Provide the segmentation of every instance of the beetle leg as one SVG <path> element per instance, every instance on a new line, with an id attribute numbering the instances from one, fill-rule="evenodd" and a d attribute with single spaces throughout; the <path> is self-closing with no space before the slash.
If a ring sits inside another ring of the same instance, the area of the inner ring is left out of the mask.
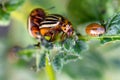
<path id="1" fill-rule="evenodd" d="M 65 39 L 66 35 L 67 34 L 63 32 L 62 36 L 61 37 L 62 41 Z"/>
<path id="2" fill-rule="evenodd" d="M 36 43 L 38 44 L 34 44 L 34 46 L 40 48 L 40 42 Z"/>

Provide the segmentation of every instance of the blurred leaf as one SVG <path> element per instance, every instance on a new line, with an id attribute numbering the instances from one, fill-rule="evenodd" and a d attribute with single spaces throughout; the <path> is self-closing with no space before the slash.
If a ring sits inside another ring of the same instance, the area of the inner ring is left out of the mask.
<path id="1" fill-rule="evenodd" d="M 108 2 L 111 2 L 111 0 L 93 0 L 95 1 L 91 0 L 70 0 L 68 7 L 68 11 L 70 16 L 71 16 L 71 22 L 72 20 L 75 24 L 79 25 L 78 24 L 87 22 L 96 21 L 100 21 L 106 19 L 104 18 L 109 16 L 108 15 L 106 12 L 107 12 L 107 7 L 106 6 Z"/>
<path id="2" fill-rule="evenodd" d="M 0 10 L 0 23 L 1 25 L 8 24 L 8 23 L 10 19 L 10 15 L 11 14 L 7 13 L 1 9 Z"/>
<path id="3" fill-rule="evenodd" d="M 33 57 L 33 53 L 35 53 L 35 49 L 22 49 L 24 50 L 20 50 L 18 53 L 19 56 L 29 58 Z"/>
<path id="4" fill-rule="evenodd" d="M 23 59 L 19 59 L 17 63 L 16 62 L 16 66 L 21 67 L 30 67 L 28 64 L 29 62 Z"/>
<path id="5" fill-rule="evenodd" d="M 79 54 L 83 51 L 87 50 L 88 48 L 87 44 L 83 41 L 79 40 L 78 39 L 75 43 L 74 47 L 73 48 L 75 53 Z"/>
<path id="6" fill-rule="evenodd" d="M 10 12 L 16 10 L 20 5 L 21 7 L 21 4 L 25 1 L 23 0 L 4 0 L 6 1 L 3 0 L 0 4 L 0 23 L 1 25 L 5 25 L 9 23 L 10 19 Z M 2 4 L 3 4 L 3 5 L 2 6 Z"/>
<path id="7" fill-rule="evenodd" d="M 112 39 L 110 38 L 102 38 L 101 41 L 102 44 L 112 41 Z"/>
<path id="8" fill-rule="evenodd" d="M 105 65 L 106 66 L 105 60 L 98 51 L 88 51 L 88 53 L 84 54 L 84 59 L 75 61 L 76 62 L 66 64 L 63 69 L 68 74 L 73 78 L 77 78 L 79 80 L 79 79 L 88 80 L 102 80 L 103 74 L 104 76 L 104 70 L 106 69 Z"/>
<path id="9" fill-rule="evenodd" d="M 65 63 L 73 61 L 75 61 L 80 58 L 79 57 L 78 55 L 68 54 L 64 56 L 64 61 Z"/>
<path id="10" fill-rule="evenodd" d="M 4 4 L 6 12 L 10 12 L 15 10 L 22 5 L 25 0 L 10 0 L 5 3 Z"/>
<path id="11" fill-rule="evenodd" d="M 106 33 L 102 36 L 103 38 L 101 40 L 102 43 L 110 42 L 111 41 L 120 40 L 120 13 L 119 13 L 115 15 L 109 19 L 108 18 L 108 22 L 107 20 L 105 25 L 106 31 Z"/>
<path id="12" fill-rule="evenodd" d="M 7 13 L 1 9 L 0 10 L 0 20 L 9 20 L 9 15 L 11 14 Z"/>
<path id="13" fill-rule="evenodd" d="M 114 60 L 114 58 L 110 60 L 112 64 L 112 66 L 114 66 L 119 69 L 120 69 L 120 59 L 116 58 Z"/>

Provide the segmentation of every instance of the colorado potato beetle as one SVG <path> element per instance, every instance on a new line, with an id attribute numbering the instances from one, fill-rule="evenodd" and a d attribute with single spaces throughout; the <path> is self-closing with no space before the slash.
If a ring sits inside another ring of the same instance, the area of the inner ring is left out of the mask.
<path id="1" fill-rule="evenodd" d="M 28 18 L 28 30 L 30 35 L 35 38 L 39 38 L 40 37 L 40 33 L 39 30 L 40 32 L 39 28 L 40 24 L 44 19 L 46 14 L 45 14 L 44 10 L 40 8 L 37 8 L 32 11 L 31 12 Z"/>
<path id="2" fill-rule="evenodd" d="M 46 14 L 43 9 L 39 8 L 35 9 L 30 13 L 28 20 L 28 30 L 31 36 L 33 36 L 35 38 L 39 39 L 43 38 L 48 41 L 52 42 L 56 40 L 56 38 L 59 34 L 63 34 L 59 37 L 62 39 L 66 38 L 64 37 L 68 37 L 72 36 L 72 35 L 74 31 L 72 25 L 70 21 L 64 17 L 58 14 Z"/>
<path id="3" fill-rule="evenodd" d="M 97 23 L 91 23 L 93 24 L 89 24 L 86 28 L 86 33 L 89 35 L 94 37 L 99 36 L 105 33 L 105 28 L 101 25 Z"/>

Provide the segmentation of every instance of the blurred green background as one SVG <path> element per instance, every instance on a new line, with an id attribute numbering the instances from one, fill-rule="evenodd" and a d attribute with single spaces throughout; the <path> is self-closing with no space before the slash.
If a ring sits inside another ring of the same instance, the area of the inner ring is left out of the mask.
<path id="1" fill-rule="evenodd" d="M 32 62 L 25 58 L 26 62 L 24 60 L 20 59 L 17 53 L 17 51 L 21 49 L 33 44 L 37 41 L 33 39 L 29 34 L 27 30 L 27 19 L 29 15 L 30 12 L 35 8 L 43 8 L 46 12 L 47 13 L 51 14 L 53 13 L 60 14 L 68 18 L 72 23 L 75 30 L 76 31 L 82 34 L 83 36 L 86 35 L 85 30 L 86 25 L 87 25 L 92 22 L 102 22 L 102 20 L 106 20 L 110 17 L 116 13 L 120 11 L 120 0 L 0 0 L 0 80 L 48 80 L 48 77 L 44 69 L 42 69 L 38 72 L 35 72 L 29 68 Z M 120 41 L 113 42 L 104 44 L 101 44 L 99 40 L 91 40 L 86 42 L 89 46 L 89 49 L 81 54 L 82 59 L 72 62 L 65 64 L 62 70 L 63 71 L 59 71 L 55 72 L 57 80 L 120 80 Z M 4 7 L 2 7 L 3 5 L 4 3 Z"/>

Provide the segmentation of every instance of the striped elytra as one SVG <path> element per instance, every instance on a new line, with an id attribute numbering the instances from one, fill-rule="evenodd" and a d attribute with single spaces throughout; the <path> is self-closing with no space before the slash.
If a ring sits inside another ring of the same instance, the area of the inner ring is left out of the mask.
<path id="1" fill-rule="evenodd" d="M 28 21 L 28 30 L 31 36 L 33 36 L 35 38 L 39 38 L 40 34 L 39 36 L 40 33 L 39 30 L 40 32 L 39 28 L 40 24 L 44 19 L 46 14 L 45 14 L 44 10 L 40 8 L 35 8 L 37 9 L 32 10 L 29 16 Z"/>
<path id="2" fill-rule="evenodd" d="M 93 23 L 89 24 L 86 28 L 86 33 L 91 36 L 96 37 L 101 35 L 105 33 L 105 28 L 101 25 L 97 23 Z"/>
<path id="3" fill-rule="evenodd" d="M 66 38 L 67 37 L 73 36 L 72 35 L 74 31 L 72 25 L 70 21 L 64 17 L 60 15 L 56 14 L 46 14 L 43 9 L 39 8 L 38 8 L 36 9 L 35 9 L 30 13 L 28 21 L 28 28 L 30 35 L 34 37 L 35 38 L 36 38 L 40 39 L 41 37 L 47 40 L 48 41 L 52 42 L 52 41 L 56 40 L 56 37 L 60 34 L 62 34 L 60 37 L 61 40 Z"/>

